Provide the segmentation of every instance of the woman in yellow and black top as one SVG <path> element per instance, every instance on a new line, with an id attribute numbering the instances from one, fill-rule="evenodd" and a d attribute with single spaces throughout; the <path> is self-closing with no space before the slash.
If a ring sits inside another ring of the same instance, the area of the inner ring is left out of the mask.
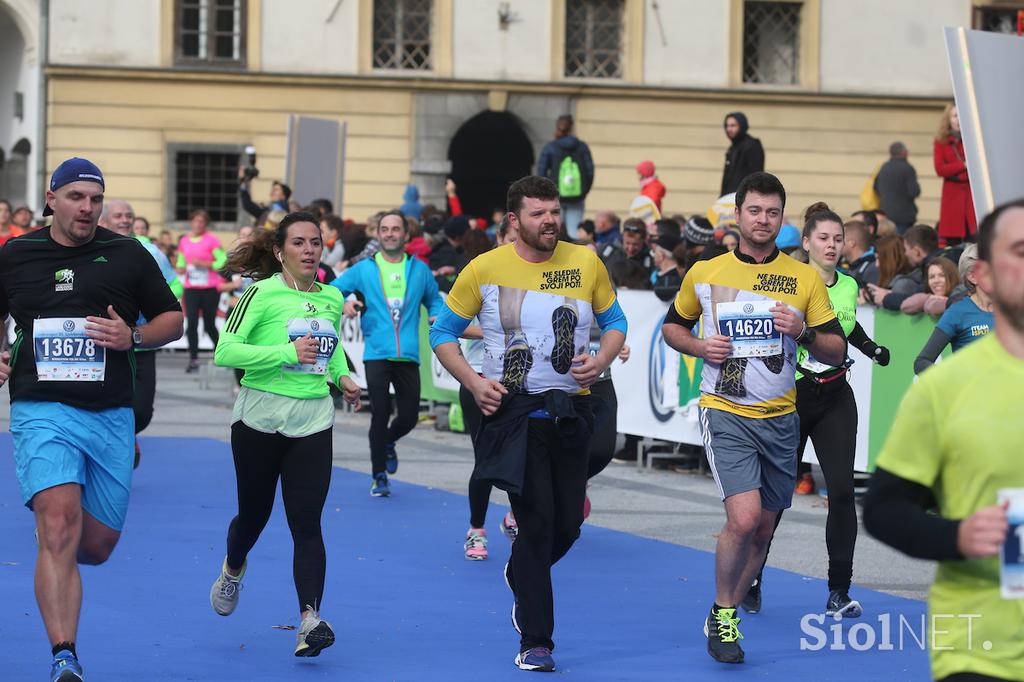
<path id="1" fill-rule="evenodd" d="M 215 353 L 216 364 L 246 370 L 234 408 L 231 440 L 237 480 L 239 510 L 228 528 L 226 561 L 211 591 L 211 605 L 219 615 L 229 616 L 236 607 L 247 557 L 271 515 L 278 479 L 294 544 L 294 578 L 302 619 L 295 656 L 315 656 L 334 642 L 334 632 L 318 613 L 324 588 L 326 560 L 320 521 L 331 477 L 334 407 L 326 382 L 331 381 L 341 388 L 348 403 L 358 405 L 360 390 L 348 376 L 348 366 L 337 335 L 344 302 L 336 289 L 318 284 L 315 279 L 324 247 L 316 218 L 307 212 L 286 215 L 275 231 L 266 231 L 233 252 L 227 268 L 257 281 L 245 291 L 224 327 Z"/>

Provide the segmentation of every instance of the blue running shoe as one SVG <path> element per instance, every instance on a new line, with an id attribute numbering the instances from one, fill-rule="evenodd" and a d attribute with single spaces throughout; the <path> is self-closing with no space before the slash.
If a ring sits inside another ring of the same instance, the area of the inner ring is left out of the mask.
<path id="1" fill-rule="evenodd" d="M 387 474 L 383 472 L 375 474 L 371 488 L 370 495 L 376 497 L 387 497 L 390 495 L 390 491 Z"/>
<path id="2" fill-rule="evenodd" d="M 551 650 L 545 647 L 534 647 L 517 655 L 515 659 L 515 663 L 521 670 L 544 672 L 551 672 L 555 670 L 555 662 L 551 654 Z"/>
<path id="3" fill-rule="evenodd" d="M 386 460 L 385 464 L 387 474 L 396 474 L 398 467 L 398 460 L 396 450 L 396 446 L 393 442 L 385 445 L 385 452 Z"/>
<path id="4" fill-rule="evenodd" d="M 66 649 L 63 649 L 54 656 L 50 674 L 52 682 L 81 682 L 85 679 L 82 667 L 75 655 Z"/>

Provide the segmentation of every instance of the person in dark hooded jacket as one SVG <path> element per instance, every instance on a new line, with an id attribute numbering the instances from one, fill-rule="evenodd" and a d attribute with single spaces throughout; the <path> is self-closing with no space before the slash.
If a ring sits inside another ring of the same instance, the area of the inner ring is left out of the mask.
<path id="1" fill-rule="evenodd" d="M 725 117 L 724 126 L 727 137 L 731 140 L 731 146 L 726 152 L 720 197 L 735 192 L 741 181 L 750 174 L 764 170 L 765 154 L 760 140 L 748 134 L 749 124 L 745 115 L 741 112 L 731 112 Z"/>
<path id="2" fill-rule="evenodd" d="M 594 165 L 589 146 L 572 134 L 574 122 L 572 115 L 563 115 L 556 120 L 555 139 L 546 143 L 542 149 L 538 160 L 537 175 L 551 179 L 559 187 L 561 208 L 563 223 L 570 238 L 576 240 L 578 225 L 583 219 L 585 199 L 591 188 L 594 180 Z M 564 160 L 571 157 L 579 172 L 578 182 L 561 182 L 560 174 Z M 579 185 L 570 193 L 566 191 L 566 185 Z"/>

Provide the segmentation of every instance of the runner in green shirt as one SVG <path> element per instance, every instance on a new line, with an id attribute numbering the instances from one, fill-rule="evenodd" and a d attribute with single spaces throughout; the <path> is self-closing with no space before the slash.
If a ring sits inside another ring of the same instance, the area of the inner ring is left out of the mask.
<path id="1" fill-rule="evenodd" d="M 1021 460 L 1024 425 L 1021 406 L 1024 382 L 1024 199 L 1000 206 L 982 221 L 978 234 L 978 286 L 991 296 L 994 305 L 995 331 L 922 374 L 907 393 L 877 463 L 864 508 L 864 525 L 873 536 L 913 557 L 939 561 L 929 600 L 929 646 L 934 680 L 1024 680 L 1024 582 L 1021 578 L 1021 529 L 1024 518 L 1024 467 Z M 1000 503 L 1000 491 L 1012 490 L 1010 507 Z M 927 513 L 937 505 L 938 514 Z"/>
<path id="2" fill-rule="evenodd" d="M 818 361 L 803 345 L 797 348 L 797 409 L 800 419 L 800 440 L 797 462 L 802 460 L 808 439 L 812 442 L 827 485 L 829 502 L 825 533 L 828 556 L 828 594 L 825 613 L 830 616 L 852 618 L 861 616 L 861 604 L 849 597 L 857 532 L 857 520 L 854 496 L 854 467 L 858 414 L 853 391 L 848 381 L 848 370 L 853 362 L 849 357 L 840 367 Z M 820 201 L 806 209 L 802 245 L 809 257 L 809 263 L 824 280 L 832 307 L 848 341 L 848 347 L 855 347 L 868 358 L 883 366 L 889 365 L 889 349 L 877 345 L 869 338 L 856 319 L 858 286 L 854 279 L 837 271 L 838 261 L 843 247 L 845 232 L 841 217 Z M 761 607 L 762 568 L 741 605 L 749 613 L 758 613 Z M 776 530 L 783 516 L 781 511 L 776 520 Z"/>
<path id="3" fill-rule="evenodd" d="M 338 335 L 343 305 L 341 294 L 333 287 L 321 286 L 315 280 L 323 248 L 318 221 L 309 213 L 293 213 L 285 217 L 275 231 L 267 231 L 232 252 L 227 269 L 258 280 L 245 292 L 224 326 L 214 357 L 218 365 L 245 369 L 232 420 L 232 445 L 237 481 L 239 511 L 228 527 L 227 556 L 211 591 L 211 604 L 218 615 L 229 616 L 236 608 L 247 556 L 268 521 L 273 506 L 278 478 L 294 543 L 295 585 L 302 617 L 295 656 L 316 656 L 336 639 L 330 625 L 319 617 L 326 563 L 320 520 L 330 481 L 333 455 L 332 436 L 334 409 L 327 380 L 343 389 L 345 400 L 358 407 L 360 388 L 348 377 L 348 368 Z"/>

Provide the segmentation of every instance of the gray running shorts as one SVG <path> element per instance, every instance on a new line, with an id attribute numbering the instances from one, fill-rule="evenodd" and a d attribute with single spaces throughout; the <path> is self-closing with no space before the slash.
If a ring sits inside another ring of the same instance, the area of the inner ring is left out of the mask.
<path id="1" fill-rule="evenodd" d="M 762 508 L 769 511 L 780 511 L 791 506 L 796 477 L 798 444 L 800 435 L 799 418 L 795 411 L 781 416 L 765 418 L 742 417 L 722 410 L 701 407 L 700 414 L 703 440 L 708 459 L 721 499 L 752 490 L 760 490 Z"/>

